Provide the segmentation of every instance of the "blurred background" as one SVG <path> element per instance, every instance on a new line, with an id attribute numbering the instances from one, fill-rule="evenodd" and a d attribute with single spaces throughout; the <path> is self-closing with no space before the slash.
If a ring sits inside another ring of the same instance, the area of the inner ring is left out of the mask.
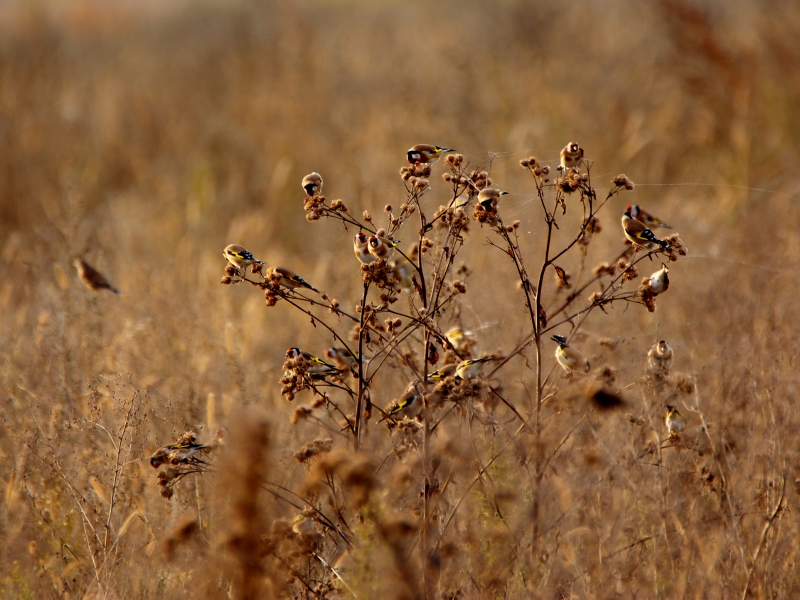
<path id="1" fill-rule="evenodd" d="M 350 247 L 353 233 L 336 222 L 306 223 L 299 180 L 311 170 L 324 175 L 326 197 L 343 199 L 353 214 L 400 205 L 406 195 L 398 173 L 410 145 L 428 143 L 456 148 L 477 168 L 489 165 L 495 185 L 509 191 L 500 208 L 504 221 L 521 220 L 521 245 L 534 272 L 542 257 L 544 224 L 532 180 L 518 162 L 532 155 L 555 170 L 562 146 L 577 140 L 592 163 L 591 178 L 601 196 L 619 172 L 636 182 L 636 190 L 612 200 L 599 216 L 603 229 L 591 246 L 587 269 L 618 254 L 624 246 L 618 220 L 626 203 L 635 202 L 675 226 L 690 254 L 671 268 L 672 286 L 653 315 L 633 306 L 592 315 L 585 327 L 584 351 L 594 364 L 613 363 L 630 382 L 644 369 L 646 350 L 659 338 L 671 340 L 678 369 L 695 379 L 710 420 L 731 439 L 771 441 L 742 452 L 796 453 L 797 419 L 792 410 L 797 382 L 800 189 L 800 4 L 787 0 L 733 0 L 723 4 L 701 0 L 542 2 L 256 1 L 236 0 L 189 2 L 71 0 L 7 1 L 0 6 L 0 378 L 6 425 L 1 443 L 7 492 L 3 513 L 8 543 L 0 551 L 0 564 L 8 573 L 22 544 L 45 534 L 18 481 L 39 468 L 16 436 L 37 425 L 71 448 L 95 447 L 90 434 L 72 437 L 65 424 L 90 416 L 86 387 L 111 379 L 147 395 L 146 421 L 134 450 L 144 456 L 185 429 L 209 427 L 207 394 L 215 394 L 217 422 L 237 406 L 259 406 L 286 424 L 283 442 L 293 448 L 311 434 L 286 422 L 292 409 L 278 393 L 284 350 L 293 345 L 319 354 L 332 340 L 283 304 L 268 309 L 257 290 L 218 285 L 226 264 L 220 252 L 229 243 L 241 243 L 265 262 L 290 267 L 352 311 L 359 298 L 360 278 Z M 527 319 L 511 261 L 486 243 L 489 232 L 472 223 L 462 258 L 474 269 L 460 311 L 465 327 L 476 332 L 479 352 L 507 351 L 520 341 Z M 120 298 L 88 291 L 76 277 L 71 261 L 80 254 L 122 291 Z M 437 164 L 426 201 L 431 213 L 450 196 Z M 160 497 L 147 500 L 152 523 L 170 522 Z M 580 210 L 564 216 L 557 244 L 571 238 Z M 405 387 L 399 378 L 372 399 L 382 406 Z M 619 344 L 610 359 L 596 341 L 610 338 Z M 562 266 L 574 276 L 581 263 L 567 259 Z M 513 373 L 505 385 L 516 401 Z M 397 236 L 414 240 L 414 226 Z M 742 486 L 753 482 L 744 468 Z"/>

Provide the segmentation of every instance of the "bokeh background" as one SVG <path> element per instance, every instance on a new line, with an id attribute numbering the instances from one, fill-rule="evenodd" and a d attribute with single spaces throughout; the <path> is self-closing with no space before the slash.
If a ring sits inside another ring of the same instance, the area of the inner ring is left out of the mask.
<path id="1" fill-rule="evenodd" d="M 4 1 L 0 14 L 0 385 L 3 400 L 0 589 L 6 597 L 183 597 L 202 579 L 197 557 L 224 554 L 213 537 L 225 529 L 224 509 L 215 512 L 213 476 L 168 503 L 160 497 L 145 457 L 189 428 L 208 440 L 213 428 L 248 410 L 273 423 L 274 478 L 297 484 L 305 475 L 291 453 L 320 432 L 311 424 L 289 425 L 292 410 L 277 385 L 287 346 L 321 352 L 332 340 L 287 306 L 267 308 L 256 290 L 219 285 L 227 243 L 241 243 L 267 263 L 288 266 L 352 310 L 362 287 L 350 246 L 353 232 L 334 222 L 306 223 L 299 180 L 311 170 L 324 175 L 326 197 L 343 199 L 354 214 L 400 204 L 406 195 L 398 171 L 415 142 L 456 147 L 475 167 L 490 165 L 493 182 L 509 192 L 500 208 L 504 221 L 518 220 L 529 269 L 538 270 L 546 228 L 530 176 L 518 163 L 532 154 L 555 169 L 561 148 L 574 138 L 585 150 L 600 194 L 618 172 L 628 174 L 637 187 L 605 207 L 586 268 L 617 255 L 623 247 L 618 221 L 625 203 L 636 202 L 675 226 L 690 254 L 671 268 L 672 286 L 651 315 L 635 305 L 591 315 L 580 343 L 594 365 L 612 365 L 631 400 L 631 412 L 658 427 L 661 400 L 637 387 L 651 343 L 666 337 L 676 352 L 675 369 L 697 384 L 688 402 L 704 415 L 685 410 L 694 433 L 707 423 L 711 449 L 680 453 L 672 471 L 630 463 L 638 433 L 623 416 L 583 422 L 559 455 L 558 491 L 543 500 L 551 536 L 532 544 L 541 555 L 506 560 L 475 540 L 503 528 L 479 511 L 467 555 L 447 564 L 463 597 L 603 596 L 613 592 L 654 597 L 796 594 L 797 470 L 798 315 L 800 191 L 800 4 L 782 0 L 615 2 L 471 2 L 263 1 L 148 2 Z M 473 270 L 459 313 L 483 352 L 508 352 L 525 334 L 526 313 L 511 262 L 485 241 L 490 232 L 472 224 L 462 258 Z M 107 512 L 116 444 L 99 429 L 118 427 L 133 396 L 139 399 L 138 425 L 124 470 L 124 509 L 118 509 L 116 560 L 93 567 L 81 524 L 81 506 Z M 193 510 L 203 515 L 206 540 L 168 562 L 160 545 L 179 519 Z M 80 254 L 110 278 L 124 295 L 94 294 L 79 282 L 70 264 Z M 391 584 L 391 566 L 371 571 L 353 558 L 357 592 L 415 594 Z M 509 399 L 527 407 L 531 370 L 518 358 L 501 374 Z M 385 405 L 408 383 L 395 373 L 373 392 L 373 402 Z M 432 210 L 449 198 L 438 164 L 426 200 Z M 584 415 L 574 404 L 552 434 L 553 447 Z M 369 445 L 381 457 L 391 445 L 388 433 L 375 429 Z M 557 243 L 574 235 L 578 214 L 567 213 Z M 206 584 L 197 592 L 215 598 L 236 588 Z M 701 481 L 704 468 L 720 469 L 715 488 Z M 561 265 L 574 276 L 581 262 L 573 256 Z M 632 550 L 607 555 L 651 535 Z M 414 226 L 397 237 L 415 239 Z M 512 459 L 503 473 L 515 479 Z"/>

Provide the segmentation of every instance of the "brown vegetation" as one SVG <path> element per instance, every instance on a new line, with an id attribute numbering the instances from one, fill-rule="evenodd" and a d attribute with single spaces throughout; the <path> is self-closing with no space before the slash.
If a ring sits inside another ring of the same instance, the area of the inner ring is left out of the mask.
<path id="1" fill-rule="evenodd" d="M 714 3 L 682 1 L 550 4 L 534 2 L 476 3 L 240 2 L 162 7 L 75 1 L 56 4 L 6 3 L 0 21 L 0 399 L 5 403 L 0 431 L 0 596 L 11 598 L 259 598 L 792 597 L 800 594 L 797 572 L 799 420 L 793 408 L 798 381 L 798 178 L 800 126 L 800 8 L 777 0 Z M 625 244 L 618 219 L 629 202 L 636 202 L 676 227 L 656 232 L 669 249 L 637 250 Z M 357 231 L 402 241 L 392 258 L 360 266 L 350 249 Z M 405 150 L 418 142 L 458 148 L 433 165 L 408 165 Z M 557 364 L 552 334 L 561 335 L 590 362 L 589 374 Z M 559 149 L 575 138 L 586 151 L 580 172 L 559 171 Z M 267 264 L 229 269 L 221 250 L 235 242 Z M 447 365 L 482 358 L 480 376 L 427 378 Z M 321 291 L 287 288 L 269 267 L 286 266 Z M 669 340 L 675 360 L 652 364 L 647 353 L 659 339 Z M 324 189 L 308 198 L 299 183 L 312 170 L 324 175 Z M 656 294 L 648 277 L 669 263 L 669 290 Z M 665 406 L 683 413 L 686 429 L 667 431 Z M 491 186 L 511 193 L 481 205 L 477 193 Z M 305 355 L 285 354 L 295 346 L 337 367 L 337 375 Z M 98 272 L 75 272 L 79 258 Z"/>

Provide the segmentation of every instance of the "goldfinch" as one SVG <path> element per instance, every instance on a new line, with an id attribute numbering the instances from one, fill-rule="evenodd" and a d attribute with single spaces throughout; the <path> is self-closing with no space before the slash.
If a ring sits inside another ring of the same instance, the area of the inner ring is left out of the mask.
<path id="1" fill-rule="evenodd" d="M 500 197 L 509 194 L 508 192 L 493 188 L 485 188 L 480 191 L 478 195 L 478 203 L 482 205 L 484 209 L 489 210 L 496 208 Z"/>
<path id="2" fill-rule="evenodd" d="M 302 514 L 300 514 L 292 521 L 292 530 L 294 533 L 304 537 L 309 538 L 316 536 L 317 532 L 313 520 Z"/>
<path id="3" fill-rule="evenodd" d="M 401 242 L 398 240 L 390 240 L 386 238 L 373 235 L 369 237 L 368 246 L 368 252 L 376 259 L 381 258 L 388 261 L 394 254 L 396 246 Z"/>
<path id="4" fill-rule="evenodd" d="M 459 365 L 457 364 L 450 364 L 444 366 L 438 370 L 428 375 L 428 383 L 435 383 L 444 379 L 455 375 Z"/>
<path id="5" fill-rule="evenodd" d="M 478 359 L 471 359 L 465 360 L 458 364 L 455 372 L 457 377 L 461 379 L 468 379 L 480 376 L 482 372 L 485 363 L 489 361 L 495 360 L 496 357 L 491 356 Z"/>
<path id="6" fill-rule="evenodd" d="M 334 373 L 338 372 L 337 367 L 328 363 L 308 352 L 302 351 L 298 348 L 294 347 L 288 349 L 285 355 L 285 358 L 290 359 L 295 359 L 302 356 L 309 365 L 309 367 L 306 372 L 313 374 L 328 373 Z"/>
<path id="7" fill-rule="evenodd" d="M 279 285 L 293 290 L 299 287 L 307 288 L 318 293 L 321 293 L 319 291 L 293 272 L 283 267 L 270 267 L 267 271 L 268 278 L 272 279 L 273 275 L 280 275 Z"/>
<path id="8" fill-rule="evenodd" d="M 341 370 L 350 370 L 357 374 L 358 366 L 358 357 L 343 347 L 328 347 L 324 353 L 326 358 L 336 364 L 337 368 Z M 369 362 L 370 358 L 364 355 L 363 362 L 365 365 Z"/>
<path id="9" fill-rule="evenodd" d="M 658 228 L 672 228 L 672 226 L 664 222 L 660 219 L 642 209 L 639 205 L 633 204 L 627 206 L 627 212 L 629 212 L 633 218 L 645 224 L 649 228 L 653 229 Z"/>
<path id="10" fill-rule="evenodd" d="M 652 274 L 649 279 L 650 286 L 656 295 L 660 294 L 668 290 L 669 284 L 668 274 L 669 270 L 666 265 L 662 262 L 662 269 Z"/>
<path id="11" fill-rule="evenodd" d="M 73 264 L 81 281 L 90 289 L 94 291 L 98 291 L 104 289 L 117 296 L 121 296 L 121 293 L 99 272 L 90 265 L 83 259 L 79 257 L 74 259 Z"/>
<path id="12" fill-rule="evenodd" d="M 455 150 L 434 145 L 418 144 L 407 150 L 407 159 L 410 164 L 432 164 L 436 162 L 444 152 L 454 152 Z"/>
<path id="13" fill-rule="evenodd" d="M 412 382 L 409 386 L 405 394 L 400 398 L 394 401 L 387 407 L 386 412 L 388 414 L 378 421 L 380 422 L 390 417 L 395 419 L 410 418 L 414 418 L 419 415 L 423 407 L 423 391 L 419 382 Z"/>
<path id="14" fill-rule="evenodd" d="M 661 370 L 668 372 L 672 366 L 674 357 L 672 349 L 669 343 L 665 340 L 660 340 L 652 346 L 648 352 L 648 363 L 652 370 Z"/>
<path id="15" fill-rule="evenodd" d="M 466 344 L 470 342 L 474 335 L 472 332 L 467 331 L 465 332 L 461 327 L 455 326 L 449 329 L 445 334 L 445 336 L 455 350 L 460 352 L 465 346 Z"/>
<path id="16" fill-rule="evenodd" d="M 622 217 L 621 221 L 624 233 L 626 238 L 633 243 L 646 248 L 651 247 L 656 244 L 663 248 L 668 248 L 669 244 L 657 238 L 649 228 L 642 222 L 637 220 L 632 217 L 630 211 L 626 210 Z"/>
<path id="17" fill-rule="evenodd" d="M 577 142 L 570 142 L 560 151 L 560 163 L 564 174 L 572 168 L 578 168 L 584 157 L 584 151 Z"/>
<path id="18" fill-rule="evenodd" d="M 590 369 L 590 364 L 587 358 L 579 351 L 567 345 L 567 341 L 565 337 L 560 335 L 553 335 L 551 339 L 556 342 L 558 346 L 555 352 L 555 356 L 558 362 L 567 373 L 579 372 L 588 373 Z"/>
<path id="19" fill-rule="evenodd" d="M 683 415 L 678 410 L 678 409 L 671 405 L 666 405 L 665 410 L 666 415 L 665 418 L 666 427 L 671 437 L 679 435 L 686 427 L 686 421 Z"/>
<path id="20" fill-rule="evenodd" d="M 246 249 L 242 246 L 237 244 L 231 244 L 224 249 L 223 254 L 227 261 L 235 267 L 238 271 L 244 272 L 249 265 L 256 264 L 264 264 L 262 261 L 258 260 Z"/>
<path id="21" fill-rule="evenodd" d="M 363 264 L 369 264 L 377 259 L 369 253 L 369 238 L 364 232 L 358 232 L 354 238 L 354 252 L 358 260 Z"/>
<path id="22" fill-rule="evenodd" d="M 150 463 L 153 468 L 157 468 L 163 464 L 169 464 L 173 465 L 184 464 L 204 464 L 205 462 L 201 457 L 212 449 L 210 446 L 189 442 L 187 443 L 179 443 L 165 446 L 159 449 L 151 456 Z"/>
<path id="23" fill-rule="evenodd" d="M 323 184 L 323 179 L 318 173 L 312 172 L 304 177 L 301 184 L 303 189 L 309 197 L 314 196 L 321 192 Z"/>

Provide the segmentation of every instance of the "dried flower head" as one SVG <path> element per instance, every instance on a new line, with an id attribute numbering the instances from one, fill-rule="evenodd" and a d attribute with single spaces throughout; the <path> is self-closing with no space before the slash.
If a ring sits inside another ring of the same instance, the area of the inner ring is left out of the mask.
<path id="1" fill-rule="evenodd" d="M 296 408 L 292 415 L 291 420 L 291 425 L 297 425 L 297 423 L 304 419 L 310 418 L 314 411 L 309 407 L 300 406 Z"/>
<path id="2" fill-rule="evenodd" d="M 631 192 L 635 187 L 634 183 L 624 174 L 620 174 L 613 179 L 612 182 L 616 187 L 623 188 Z"/>
<path id="3" fill-rule="evenodd" d="M 496 228 L 499 224 L 499 220 L 497 210 L 495 207 L 487 210 L 482 204 L 476 204 L 472 216 L 474 220 L 482 225 L 485 223 Z"/>
<path id="4" fill-rule="evenodd" d="M 663 250 L 671 262 L 677 261 L 679 256 L 686 256 L 689 251 L 677 232 L 663 239 L 669 246 Z"/>
<path id="5" fill-rule="evenodd" d="M 333 439 L 327 438 L 329 439 L 316 439 L 309 443 L 304 445 L 299 451 L 294 454 L 295 459 L 302 464 L 307 464 L 313 459 L 321 455 L 329 453 L 332 449 L 333 443 Z"/>
<path id="6" fill-rule="evenodd" d="M 625 269 L 623 273 L 622 278 L 624 282 L 635 280 L 638 276 L 638 271 L 636 265 L 630 265 Z"/>
<path id="7" fill-rule="evenodd" d="M 654 312 L 656 308 L 655 298 L 656 294 L 650 284 L 650 277 L 644 277 L 637 293 L 639 297 L 649 312 Z"/>
<path id="8" fill-rule="evenodd" d="M 381 289 L 388 289 L 399 291 L 399 285 L 395 276 L 395 269 L 385 259 L 378 259 L 371 263 L 361 265 L 361 271 L 364 283 L 372 284 Z"/>

